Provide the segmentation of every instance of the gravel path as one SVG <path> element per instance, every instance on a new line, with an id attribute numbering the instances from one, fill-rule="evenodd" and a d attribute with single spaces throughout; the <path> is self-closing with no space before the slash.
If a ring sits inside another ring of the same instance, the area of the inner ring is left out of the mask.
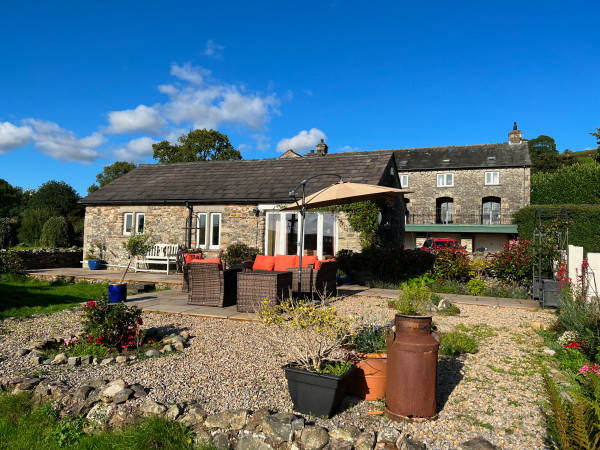
<path id="1" fill-rule="evenodd" d="M 183 353 L 121 365 L 76 367 L 34 365 L 28 357 L 17 356 L 18 351 L 33 341 L 51 337 L 65 337 L 80 331 L 80 313 L 71 310 L 47 316 L 0 322 L 0 376 L 42 372 L 48 378 L 64 380 L 73 385 L 98 377 L 113 379 L 121 376 L 128 384 L 138 383 L 150 389 L 150 398 L 165 404 L 195 399 L 210 413 L 238 408 L 283 410 L 292 411 L 292 405 L 281 366 L 286 362 L 284 349 L 277 348 L 276 330 L 260 323 L 198 318 L 163 314 L 144 314 L 144 325 L 148 327 L 170 326 L 179 331 L 187 330 L 191 335 L 190 345 Z M 424 423 L 394 423 L 381 416 L 367 413 L 381 409 L 382 404 L 346 397 L 340 412 L 330 420 L 312 419 L 328 429 L 350 423 L 366 429 L 390 425 L 405 431 L 434 449 L 456 448 L 459 443 L 480 436 L 505 449 L 543 448 L 545 429 L 539 407 L 543 397 L 534 359 L 541 356 L 541 340 L 530 330 L 530 321 L 552 323 L 554 315 L 545 311 L 533 312 L 514 309 L 461 305 L 461 315 L 453 317 L 434 316 L 434 321 L 441 331 L 452 330 L 458 323 L 470 327 L 483 324 L 474 332 L 480 338 L 479 353 L 458 358 L 440 358 L 438 365 L 438 420 Z M 385 306 L 385 299 L 355 296 L 334 303 L 341 314 L 361 314 L 368 306 Z M 393 311 L 383 308 L 382 313 L 393 319 Z"/>

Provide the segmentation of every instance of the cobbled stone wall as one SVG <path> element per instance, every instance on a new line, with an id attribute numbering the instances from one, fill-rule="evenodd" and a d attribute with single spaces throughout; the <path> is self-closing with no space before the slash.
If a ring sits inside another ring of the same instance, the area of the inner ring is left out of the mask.
<path id="1" fill-rule="evenodd" d="M 427 172 L 404 172 L 399 175 L 408 175 L 408 189 L 415 192 L 405 195 L 410 201 L 410 211 L 421 211 L 426 208 L 436 211 L 436 199 L 443 197 L 453 198 L 455 215 L 471 213 L 480 210 L 482 206 L 482 199 L 486 197 L 500 197 L 502 210 L 513 213 L 528 205 L 530 201 L 530 168 L 488 168 L 486 169 L 472 170 L 443 169 Z M 437 187 L 437 173 L 454 173 L 454 187 Z M 499 171 L 499 185 L 485 185 L 485 174 L 489 171 Z"/>
<path id="2" fill-rule="evenodd" d="M 126 241 L 128 236 L 123 235 L 124 213 L 145 213 L 145 231 L 152 233 L 154 243 L 174 243 L 185 246 L 185 225 L 189 210 L 183 206 L 87 206 L 86 211 L 84 241 L 84 252 L 88 251 L 93 243 L 97 242 L 103 245 L 102 259 L 113 265 L 126 265 L 128 261 L 126 253 L 122 246 L 122 242 Z M 194 205 L 194 213 L 221 213 L 221 235 L 219 249 L 208 249 L 204 252 L 207 257 L 217 256 L 221 249 L 226 250 L 229 245 L 239 243 L 258 248 L 262 254 L 265 247 L 265 214 L 262 210 L 257 218 L 254 213 L 255 204 L 236 204 L 232 205 Z M 351 228 L 344 213 L 338 215 L 338 249 L 361 250 L 360 234 Z M 196 247 L 196 233 L 192 233 L 192 247 Z"/>
<path id="3" fill-rule="evenodd" d="M 27 270 L 51 268 L 72 267 L 79 267 L 83 255 L 81 250 L 76 248 L 72 248 L 68 249 L 45 249 L 23 250 L 17 250 L 16 253 L 22 261 L 25 269 Z"/>

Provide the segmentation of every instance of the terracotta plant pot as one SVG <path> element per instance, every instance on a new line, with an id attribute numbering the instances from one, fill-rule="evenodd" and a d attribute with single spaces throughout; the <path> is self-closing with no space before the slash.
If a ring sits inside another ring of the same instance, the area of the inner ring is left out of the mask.
<path id="1" fill-rule="evenodd" d="M 371 401 L 385 398 L 385 393 L 387 373 L 387 353 L 367 353 L 365 354 L 358 354 L 360 360 L 355 363 L 357 368 L 353 377 L 350 388 L 350 394 L 362 399 Z"/>

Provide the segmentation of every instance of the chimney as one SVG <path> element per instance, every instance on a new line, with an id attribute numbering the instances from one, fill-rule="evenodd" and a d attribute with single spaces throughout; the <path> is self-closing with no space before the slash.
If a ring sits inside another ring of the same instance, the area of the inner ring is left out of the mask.
<path id="1" fill-rule="evenodd" d="M 509 132 L 508 137 L 509 135 L 509 144 L 511 145 L 516 144 L 520 144 L 522 141 L 522 133 L 521 131 L 517 129 L 517 122 L 514 122 L 513 129 L 513 130 Z"/>
<path id="2" fill-rule="evenodd" d="M 328 151 L 328 147 L 324 142 L 324 138 L 323 140 L 322 138 L 320 143 L 316 145 L 316 151 L 317 155 L 322 156 L 326 155 Z"/>

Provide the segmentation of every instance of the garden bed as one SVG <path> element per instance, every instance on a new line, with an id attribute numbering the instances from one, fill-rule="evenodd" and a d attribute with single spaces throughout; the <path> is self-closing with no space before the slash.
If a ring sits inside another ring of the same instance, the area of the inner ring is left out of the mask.
<path id="1" fill-rule="evenodd" d="M 28 356 L 17 356 L 19 351 L 33 341 L 52 336 L 74 335 L 82 331 L 80 323 L 81 312 L 68 310 L 43 317 L 8 320 L 0 322 L 0 332 L 4 344 L 0 350 L 0 377 L 32 373 L 78 385 L 89 379 L 103 377 L 109 379 L 122 378 L 129 384 L 139 383 L 149 389 L 148 397 L 164 404 L 186 401 L 196 401 L 209 413 L 242 408 L 288 411 L 292 408 L 282 367 L 287 357 L 275 350 L 271 344 L 277 341 L 276 331 L 259 323 L 165 315 L 143 314 L 144 327 L 170 327 L 178 332 L 185 331 L 197 337 L 184 351 L 165 358 L 155 358 L 124 365 L 96 366 L 38 366 Z M 555 316 L 543 311 L 534 312 L 505 308 L 494 308 L 460 305 L 461 315 L 450 317 L 434 315 L 434 321 L 441 331 L 464 329 L 479 341 L 479 350 L 476 354 L 458 357 L 440 357 L 438 365 L 438 420 L 434 422 L 391 424 L 384 417 L 368 413 L 382 408 L 382 403 L 361 401 L 347 396 L 339 412 L 330 420 L 309 418 L 328 428 L 351 423 L 363 429 L 371 426 L 392 427 L 406 431 L 432 448 L 457 447 L 459 443 L 479 435 L 504 448 L 539 448 L 543 446 L 545 429 L 539 407 L 544 398 L 536 363 L 544 354 L 541 350 L 541 340 L 529 327 L 531 321 L 551 323 Z M 365 305 L 385 305 L 385 299 L 353 296 L 335 304 L 341 314 L 359 314 Z M 386 313 L 392 318 L 394 311 L 386 309 Z"/>

